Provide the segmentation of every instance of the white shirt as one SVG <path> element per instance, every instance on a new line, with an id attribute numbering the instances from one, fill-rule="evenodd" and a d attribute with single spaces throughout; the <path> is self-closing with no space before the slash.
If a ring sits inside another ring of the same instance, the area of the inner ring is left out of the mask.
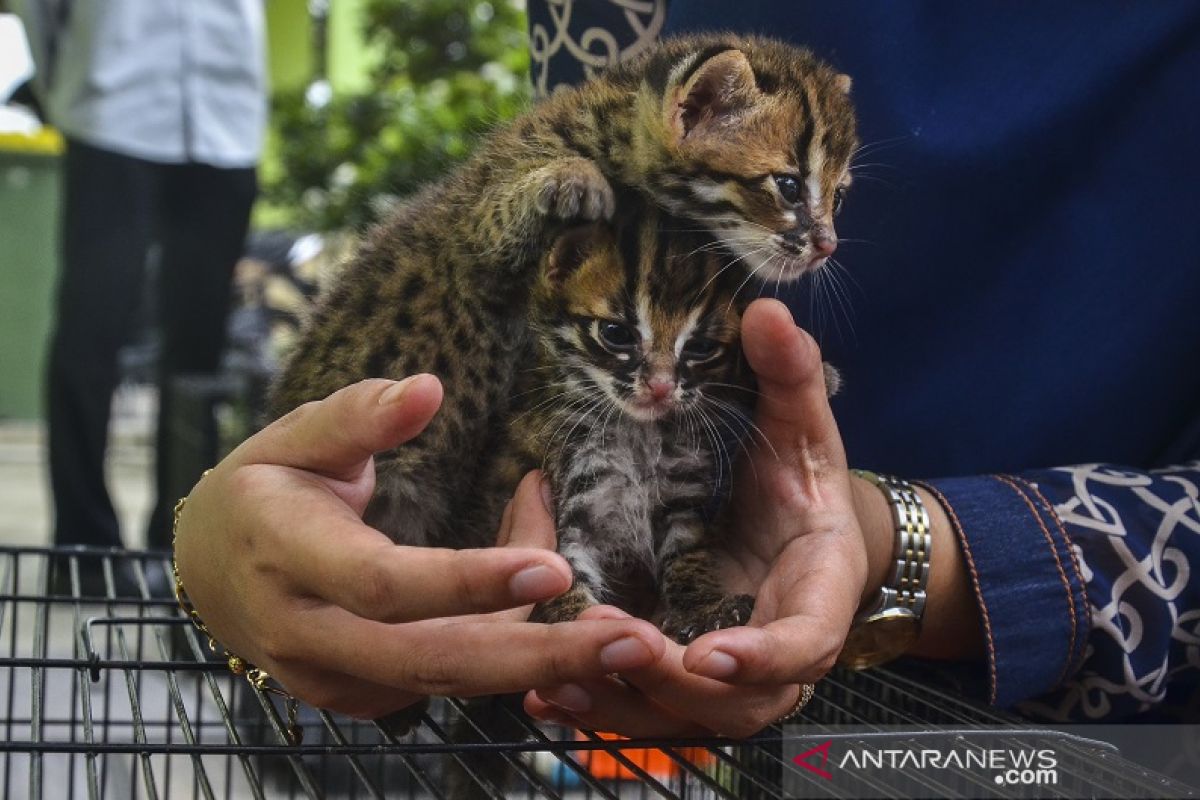
<path id="1" fill-rule="evenodd" d="M 50 121 L 69 137 L 100 148 L 148 160 L 170 163 L 199 162 L 221 167 L 247 167 L 258 162 L 267 114 L 263 0 L 15 0 L 16 10 L 24 20 L 39 73 L 37 79 Z"/>

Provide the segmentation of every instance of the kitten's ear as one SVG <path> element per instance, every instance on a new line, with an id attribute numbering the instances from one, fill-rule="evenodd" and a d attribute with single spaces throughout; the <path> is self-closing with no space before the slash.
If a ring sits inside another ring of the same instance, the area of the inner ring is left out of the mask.
<path id="1" fill-rule="evenodd" d="M 560 285 L 579 269 L 595 249 L 605 227 L 599 222 L 570 227 L 556 238 L 545 259 L 543 270 L 543 278 L 552 286 Z"/>
<path id="2" fill-rule="evenodd" d="M 668 122 L 677 139 L 681 141 L 697 130 L 751 105 L 759 94 L 754 72 L 745 54 L 732 48 L 712 56 L 698 66 L 683 85 L 676 88 L 669 99 Z"/>

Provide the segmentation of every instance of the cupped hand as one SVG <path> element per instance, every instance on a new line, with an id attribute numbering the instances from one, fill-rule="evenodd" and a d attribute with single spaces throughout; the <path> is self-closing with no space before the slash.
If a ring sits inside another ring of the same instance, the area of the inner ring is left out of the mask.
<path id="1" fill-rule="evenodd" d="M 749 307 L 743 319 L 743 347 L 760 385 L 755 420 L 762 436 L 750 446 L 750 459 L 741 465 L 735 485 L 733 507 L 736 531 L 727 548 L 727 581 L 757 595 L 750 625 L 707 633 L 689 644 L 682 661 L 689 673 L 740 685 L 772 685 L 816 682 L 833 666 L 868 586 L 868 546 L 856 507 L 856 489 L 848 469 L 843 445 L 827 399 L 819 349 L 811 337 L 797 327 L 785 305 L 773 300 L 758 300 Z"/>
<path id="2" fill-rule="evenodd" d="M 363 718 L 379 717 L 402 708 L 429 694 L 464 696 L 529 690 L 533 687 L 599 679 L 606 674 L 643 668 L 662 659 L 666 640 L 647 622 L 631 619 L 593 619 L 555 625 L 525 622 L 532 604 L 566 591 L 572 579 L 568 565 L 554 551 L 554 529 L 536 473 L 524 479 L 504 516 L 498 549 L 458 550 L 398 546 L 360 519 L 375 486 L 373 453 L 390 449 L 419 434 L 441 403 L 441 385 L 433 376 L 417 375 L 400 382 L 367 380 L 300 408 L 248 439 L 195 487 L 178 522 L 176 552 L 180 576 L 193 605 L 221 645 L 267 671 L 291 693 L 311 704 Z"/>
<path id="3" fill-rule="evenodd" d="M 760 431 L 748 445 L 749 463 L 741 463 L 734 493 L 735 532 L 722 555 L 727 587 L 758 596 L 750 625 L 705 634 L 685 648 L 668 642 L 662 659 L 646 667 L 621 673 L 621 677 L 540 689 L 525 696 L 525 710 L 544 720 L 638 736 L 668 736 L 697 734 L 750 735 L 788 713 L 799 698 L 799 684 L 815 682 L 832 667 L 868 584 L 867 551 L 842 443 L 827 400 L 819 349 L 809 336 L 796 327 L 785 305 L 761 299 L 750 306 L 743 320 L 743 347 L 759 381 L 755 421 Z M 617 617 L 619 610 L 591 609 L 587 616 Z"/>
<path id="4" fill-rule="evenodd" d="M 585 729 L 606 731 L 634 737 L 728 736 L 740 738 L 751 735 L 787 713 L 795 705 L 799 690 L 794 683 L 738 686 L 694 674 L 684 667 L 685 648 L 668 640 L 662 658 L 644 667 L 621 671 L 620 675 L 575 682 L 532 691 L 525 695 L 524 708 L 529 714 L 544 721 Z M 624 612 L 610 606 L 596 606 L 584 612 L 580 619 L 629 619 Z"/>

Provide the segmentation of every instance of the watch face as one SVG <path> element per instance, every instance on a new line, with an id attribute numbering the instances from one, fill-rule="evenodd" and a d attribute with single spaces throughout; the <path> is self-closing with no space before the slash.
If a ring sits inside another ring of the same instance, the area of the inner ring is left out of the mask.
<path id="1" fill-rule="evenodd" d="M 846 642 L 837 662 L 852 669 L 863 669 L 890 661 L 904 654 L 916 640 L 919 630 L 918 620 L 910 610 L 902 608 L 890 608 L 876 613 L 857 623 L 848 634 Z"/>

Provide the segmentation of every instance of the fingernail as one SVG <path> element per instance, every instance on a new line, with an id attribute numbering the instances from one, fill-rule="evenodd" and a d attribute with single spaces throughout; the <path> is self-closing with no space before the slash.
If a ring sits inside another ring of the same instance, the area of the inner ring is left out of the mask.
<path id="1" fill-rule="evenodd" d="M 602 648 L 599 655 L 601 664 L 606 671 L 615 672 L 642 667 L 648 664 L 653 658 L 653 654 L 642 640 L 634 636 L 626 636 L 608 644 Z"/>
<path id="2" fill-rule="evenodd" d="M 547 478 L 543 478 L 540 482 L 539 489 L 544 506 L 549 514 L 554 515 L 552 493 L 550 483 Z"/>
<path id="3" fill-rule="evenodd" d="M 739 665 L 736 658 L 720 650 L 713 650 L 691 671 L 695 674 L 714 679 L 722 680 L 730 677 L 737 672 Z"/>
<path id="4" fill-rule="evenodd" d="M 409 389 L 412 383 L 417 376 L 411 376 L 389 386 L 380 396 L 378 400 L 379 405 L 385 406 L 397 403 Z"/>
<path id="5" fill-rule="evenodd" d="M 601 619 L 632 619 L 631 615 L 618 608 L 609 606 L 601 608 L 599 611 L 593 613 L 592 618 Z"/>
<path id="6" fill-rule="evenodd" d="M 586 690 L 576 684 L 565 684 L 552 689 L 538 692 L 538 696 L 548 703 L 569 712 L 576 713 L 588 712 L 592 706 L 592 699 Z"/>
<path id="7" fill-rule="evenodd" d="M 554 596 L 566 588 L 560 574 L 546 565 L 538 564 L 526 568 L 513 575 L 509 582 L 509 588 L 513 598 L 521 602 L 532 602 Z"/>

